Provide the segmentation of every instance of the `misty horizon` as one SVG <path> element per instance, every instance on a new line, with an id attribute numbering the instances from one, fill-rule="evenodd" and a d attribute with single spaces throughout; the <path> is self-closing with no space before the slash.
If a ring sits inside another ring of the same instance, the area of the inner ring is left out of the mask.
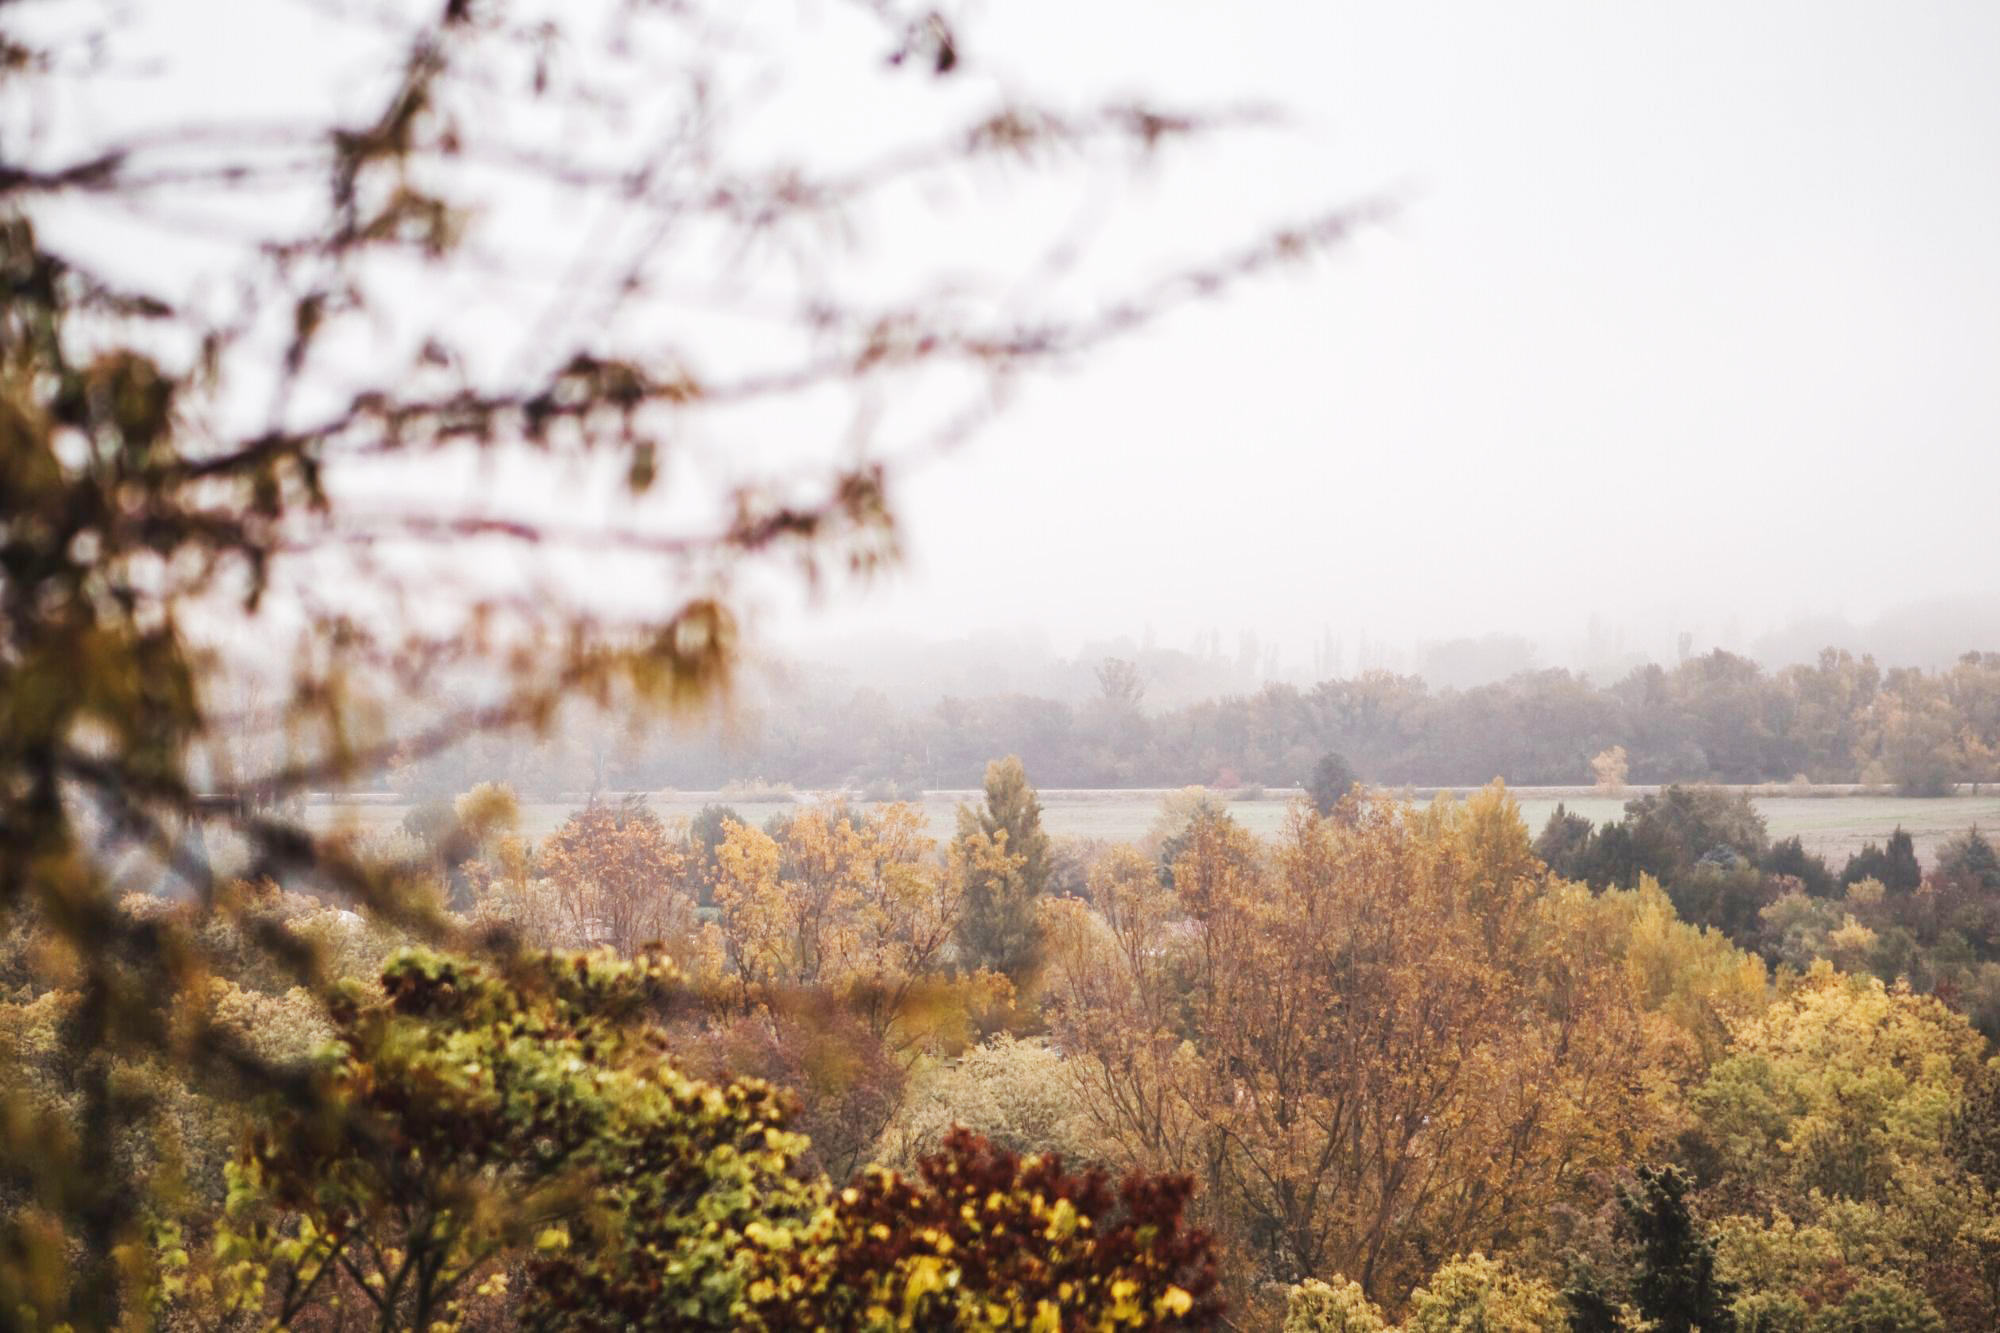
<path id="1" fill-rule="evenodd" d="M 1064 641 L 1033 625 L 936 636 L 896 630 L 838 635 L 799 634 L 790 643 L 762 645 L 754 659 L 775 687 L 801 668 L 832 668 L 852 687 L 885 690 L 907 705 L 950 695 L 1033 693 L 1074 702 L 1096 694 L 1094 669 L 1108 658 L 1140 662 L 1162 656 L 1190 659 L 1175 677 L 1146 679 L 1150 703 L 1173 706 L 1279 684 L 1304 685 L 1380 672 L 1417 677 L 1435 690 L 1475 688 L 1531 671 L 1564 670 L 1603 687 L 1643 665 L 1671 666 L 1718 649 L 1754 661 L 1767 671 L 1813 663 L 1826 648 L 1871 658 L 1882 668 L 1945 669 L 1966 653 L 2000 649 L 2000 596 L 1911 600 L 1864 621 L 1826 615 L 1792 617 L 1752 631 L 1740 625 L 1713 632 L 1671 624 L 1650 633 L 1595 617 L 1575 636 L 1548 638 L 1490 630 L 1444 637 L 1397 641 L 1326 627 L 1317 638 L 1218 626 L 1174 642 L 1148 628 Z"/>

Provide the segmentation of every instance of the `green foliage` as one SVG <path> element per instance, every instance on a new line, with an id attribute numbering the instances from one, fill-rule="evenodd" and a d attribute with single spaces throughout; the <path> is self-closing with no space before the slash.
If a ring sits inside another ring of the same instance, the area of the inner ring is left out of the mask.
<path id="1" fill-rule="evenodd" d="M 1730 1312 L 1732 1286 L 1717 1276 L 1716 1240 L 1697 1226 L 1688 1198 L 1692 1182 L 1677 1168 L 1640 1166 L 1635 1172 L 1633 1186 L 1620 1188 L 1619 1204 L 1634 1263 L 1630 1284 L 1632 1302 L 1658 1333 L 1729 1333 L 1733 1323 Z"/>
<path id="2" fill-rule="evenodd" d="M 1799 836 L 1795 836 L 1773 843 L 1760 862 L 1760 867 L 1767 875 L 1791 877 L 1798 880 L 1806 893 L 1815 898 L 1829 898 L 1835 896 L 1838 886 L 1830 868 L 1822 857 L 1806 851 Z"/>
<path id="3" fill-rule="evenodd" d="M 1535 852 L 1554 875 L 1565 879 L 1589 880 L 1588 852 L 1594 827 L 1588 817 L 1568 811 L 1560 801 L 1535 841 Z"/>
<path id="4" fill-rule="evenodd" d="M 1944 1333 L 1945 1325 L 1933 1306 L 1922 1294 L 1889 1277 L 1866 1281 L 1814 1317 L 1808 1326 L 1809 1333 Z"/>
<path id="5" fill-rule="evenodd" d="M 1603 1278 L 1587 1264 L 1577 1263 L 1573 1255 L 1568 1281 L 1561 1292 L 1567 1311 L 1567 1333 L 1624 1333 L 1627 1323 L 1626 1310 L 1615 1301 L 1607 1290 Z"/>
<path id="6" fill-rule="evenodd" d="M 1328 752 L 1317 761 L 1305 785 L 1307 797 L 1321 816 L 1331 816 L 1343 800 L 1347 798 L 1358 781 L 1357 775 L 1344 757 L 1337 752 Z"/>
<path id="7" fill-rule="evenodd" d="M 1714 851 L 1726 850 L 1742 861 L 1755 862 L 1766 850 L 1766 827 L 1748 794 L 1704 786 L 1674 785 L 1660 793 L 1643 796 L 1626 805 L 1626 819 L 1639 845 L 1654 850 L 1660 862 L 1645 867 L 1667 883 Z"/>
<path id="8" fill-rule="evenodd" d="M 1938 850 L 1936 873 L 1939 880 L 1988 893 L 2000 892 L 2000 854 L 1976 827 L 1947 841 Z"/>
<path id="9" fill-rule="evenodd" d="M 1543 831 L 1537 847 L 1552 872 L 1602 887 L 1633 885 L 1650 876 L 1663 884 L 1682 920 L 1718 930 L 1773 962 L 1801 971 L 1822 960 L 1938 995 L 1973 1018 L 1980 1031 L 2000 1036 L 2000 899 L 1987 882 L 2000 883 L 2000 859 L 1974 830 L 1942 847 L 1938 871 L 1926 882 L 1909 832 L 1898 827 L 1884 848 L 1872 843 L 1850 858 L 1837 884 L 1825 863 L 1795 836 L 1760 851 L 1763 829 L 1746 796 L 1677 787 L 1627 804 L 1627 818 L 1595 830 L 1560 807 Z"/>
<path id="10" fill-rule="evenodd" d="M 1760 922 L 1760 914 L 1775 896 L 1775 885 L 1753 865 L 1728 847 L 1720 847 L 1704 855 L 1666 884 L 1680 918 L 1694 925 L 1715 928 L 1732 938 L 1742 940 L 1754 939 Z"/>
<path id="11" fill-rule="evenodd" d="M 1569 1280 L 1564 1291 L 1569 1333 L 1625 1333 L 1636 1328 L 1652 1333 L 1731 1333 L 1734 1329 L 1733 1284 L 1721 1277 L 1717 1234 L 1697 1224 L 1692 1205 L 1693 1181 L 1678 1168 L 1641 1165 L 1617 1192 L 1614 1225 L 1581 1253 L 1573 1249 L 1569 1255 Z"/>
<path id="12" fill-rule="evenodd" d="M 1893 893 L 1908 893 L 1914 891 L 1922 882 L 1922 872 L 1910 834 L 1899 825 L 1890 836 L 1885 849 L 1872 842 L 1867 843 L 1862 851 L 1851 856 L 1840 877 L 1842 885 L 1851 885 L 1865 879 L 1875 879 Z"/>
<path id="13" fill-rule="evenodd" d="M 1810 1309 L 1799 1296 L 1790 1292 L 1756 1292 L 1740 1297 L 1730 1309 L 1737 1333 L 1809 1333 Z"/>
<path id="14" fill-rule="evenodd" d="M 1719 1063 L 1693 1099 L 1706 1135 L 1735 1183 L 1755 1194 L 1801 1197 L 1814 1188 L 1831 1197 L 1879 1201 L 1904 1163 L 1939 1159 L 1967 1081 L 1979 1063 L 1984 1042 L 1940 1002 L 1867 978 L 1844 977 L 1822 962 L 1766 1014 L 1743 1027 L 1735 1053 Z"/>
<path id="15" fill-rule="evenodd" d="M 1988 1182 L 1992 1105 L 1985 1043 L 1938 1001 L 1865 977 L 1845 977 L 1819 962 L 1760 1017 L 1739 1026 L 1734 1053 L 1717 1063 L 1689 1101 L 1698 1121 L 1682 1148 L 1704 1179 L 1708 1211 L 1717 1217 L 1715 1271 L 1740 1292 L 1732 1306 L 1741 1328 L 1786 1331 L 1886 1327 L 1975 1329 L 1994 1326 L 2000 1289 L 1994 1194 Z"/>
<path id="16" fill-rule="evenodd" d="M 77 997 L 59 1043 L 73 1108 L 45 1119 L 12 1077 L 0 1077 L 0 1311 L 97 1330 L 141 1317 L 129 1299 L 162 1181 L 124 1173 L 123 1139 L 146 1131 L 154 1099 L 123 1082 L 121 1060 L 163 1058 L 234 1106 L 251 1090 L 286 1092 L 312 1147 L 368 1173 L 370 1145 L 321 1124 L 320 1094 L 367 1115 L 369 1093 L 336 1077 L 302 1085 L 172 1007 L 209 974 L 201 930 L 118 910 L 128 886 L 155 881 L 219 911 L 227 892 L 198 851 L 212 830 L 242 852 L 245 879 L 328 896 L 389 926 L 451 937 L 434 867 L 408 866 L 297 817 L 301 794 L 370 783 L 392 769 L 415 790 L 455 790 L 426 765 L 500 735 L 521 751 L 572 746 L 595 790 L 635 714 L 708 708 L 736 669 L 739 600 L 766 564 L 809 584 L 876 571 L 897 557 L 890 490 L 904 401 L 1010 383 L 1183 305 L 1184 282 L 1075 302 L 1027 299 L 1018 273 L 898 303 L 892 318 L 830 234 L 855 236 L 875 197 L 999 156 L 1054 172 L 1097 170 L 1114 141 L 1148 154 L 1210 121 L 1064 93 L 1046 108 L 932 90 L 962 59 L 948 23 L 864 6 L 839 42 L 792 43 L 780 23 L 724 31 L 682 6 L 448 4 L 324 9 L 310 25 L 279 25 L 260 54 L 296 103 L 275 119 L 267 99 L 221 96 L 202 124 L 139 125 L 124 70 L 143 68 L 165 106 L 184 102 L 199 48 L 103 11 L 7 30 L 0 68 L 10 106 L 35 108 L 33 129 L 0 142 L 0 927 L 47 929 L 54 943 L 24 968 Z M 871 167 L 802 159 L 774 172 L 745 106 L 715 89 L 807 73 L 796 82 L 895 104 Z M 1342 209 L 1193 268 L 1204 294 L 1345 237 L 1358 219 Z M 528 245 L 518 219 L 557 202 L 599 219 L 567 255 Z M 770 409 L 797 417 L 799 443 L 755 467 L 731 433 Z M 275 929 L 254 945 L 310 992 L 326 982 L 315 950 Z M 443 1239 L 413 1219 L 427 1264 L 487 1224 L 459 1206 Z M 936 78 L 910 80 L 883 63 L 880 25 Z M 1040 892 L 1042 848 L 1016 828 L 1024 897 Z M 605 597 L 577 572 L 593 565 L 647 595 Z M 744 315 L 768 329 L 744 358 L 726 352 Z M 682 320 L 684 279 L 724 294 Z M 594 708 L 617 721 L 560 737 Z M 437 486 L 440 460 L 475 484 Z M 534 330 L 501 351 L 494 329 Z M 445 852 L 442 819 L 418 828 Z"/>
<path id="17" fill-rule="evenodd" d="M 1057 1156 L 1023 1158 L 957 1128 L 917 1161 L 914 1178 L 874 1167 L 841 1192 L 810 1169 L 791 1098 L 756 1080 L 701 1081 L 682 1072 L 660 1023 L 686 1000 L 670 965 L 590 954 L 530 953 L 484 964 L 425 950 L 402 950 L 385 967 L 377 995 L 350 983 L 335 1002 L 339 1039 L 314 1072 L 315 1098 L 272 1101 L 231 1170 L 228 1208 L 208 1262 L 159 1287 L 168 1315 L 205 1321 L 267 1320 L 284 1327 L 358 1310 L 376 1327 L 433 1332 L 486 1325 L 503 1303 L 523 1329 L 597 1330 L 896 1326 L 1015 1327 L 1048 1317 L 1074 1328 L 1204 1327 L 1220 1309 L 1208 1239 L 1180 1221 L 1192 1183 L 1134 1172 L 1115 1191 L 1103 1172 L 1065 1173 Z"/>
<path id="18" fill-rule="evenodd" d="M 1018 757 L 990 762 L 985 777 L 985 801 L 981 808 L 960 807 L 956 845 L 967 864 L 963 912 L 957 934 L 962 962 L 968 969 L 985 968 L 1012 978 L 1017 984 L 1032 977 L 1039 963 L 1039 939 L 1034 906 L 1045 890 L 1049 874 L 1049 841 L 1041 827 L 1039 802 Z"/>
<path id="19" fill-rule="evenodd" d="M 1989 1061 L 1980 1067 L 1968 1081 L 1954 1120 L 1949 1130 L 1948 1147 L 1957 1164 L 1990 1193 L 2000 1194 L 2000 1063 Z"/>
<path id="20" fill-rule="evenodd" d="M 1626 802 L 1624 820 L 1608 822 L 1586 838 L 1587 823 L 1560 810 L 1543 831 L 1552 870 L 1598 887 L 1635 887 L 1643 876 L 1651 876 L 1672 891 L 1702 870 L 1704 863 L 1733 873 L 1744 865 L 1753 868 L 1766 851 L 1765 825 L 1748 795 L 1705 786 L 1676 785 Z M 1716 898 L 1740 895 L 1739 888 L 1711 884 L 1697 891 L 1694 901 L 1707 906 Z"/>
<path id="21" fill-rule="evenodd" d="M 1831 936 L 1853 917 L 1844 903 L 1809 897 L 1804 891 L 1792 891 L 1782 895 L 1760 909 L 1760 934 L 1766 952 L 1774 961 L 1803 972 L 1817 960 L 1831 957 Z"/>
<path id="22" fill-rule="evenodd" d="M 678 1073 L 652 1018 L 673 1003 L 677 980 L 663 963 L 574 954 L 524 955 L 498 967 L 410 949 L 390 959 L 375 998 L 350 983 L 335 1005 L 341 1046 L 316 1075 L 318 1096 L 303 1110 L 277 1102 L 252 1134 L 232 1178 L 227 1220 L 216 1246 L 224 1301 L 286 1323 L 319 1304 L 367 1302 L 385 1327 L 457 1328 L 479 1287 L 530 1254 L 531 1288 L 522 1295 L 521 1317 L 529 1327 L 728 1327 L 742 1315 L 742 1286 L 767 1253 L 811 1218 L 819 1196 L 792 1172 L 806 1141 L 785 1129 L 788 1107 L 776 1091 L 752 1081 L 710 1086 Z"/>

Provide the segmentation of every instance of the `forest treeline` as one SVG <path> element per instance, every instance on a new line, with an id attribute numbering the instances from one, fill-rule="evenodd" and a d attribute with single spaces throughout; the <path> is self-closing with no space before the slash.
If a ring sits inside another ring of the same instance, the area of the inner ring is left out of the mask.
<path id="1" fill-rule="evenodd" d="M 621 727 L 582 718 L 534 747 L 489 740 L 391 769 L 384 780 L 408 793 L 447 794 L 499 775 L 527 796 L 594 790 L 714 789 L 754 777 L 819 789 L 838 786 L 894 792 L 975 787 L 990 755 L 1018 754 L 1043 785 L 1064 787 L 1301 786 L 1319 757 L 1338 751 L 1371 783 L 1474 786 L 1498 777 L 1516 786 L 1589 783 L 1593 756 L 1623 746 L 1632 783 L 1860 782 L 1893 785 L 1907 794 L 1937 794 L 1960 782 L 2000 780 L 2000 653 L 1969 653 L 1950 669 L 1883 668 L 1868 658 L 1829 648 L 1815 661 L 1768 673 L 1754 661 L 1719 650 L 1667 668 L 1649 664 L 1602 688 L 1564 670 L 1532 672 L 1473 689 L 1433 691 L 1418 677 L 1377 673 L 1148 712 L 1142 674 L 1123 660 L 1102 663 L 1097 697 L 1081 705 L 1019 695 L 944 700 L 926 711 L 908 712 L 878 691 L 829 692 L 802 681 L 739 709 L 726 727 L 638 736 Z"/>

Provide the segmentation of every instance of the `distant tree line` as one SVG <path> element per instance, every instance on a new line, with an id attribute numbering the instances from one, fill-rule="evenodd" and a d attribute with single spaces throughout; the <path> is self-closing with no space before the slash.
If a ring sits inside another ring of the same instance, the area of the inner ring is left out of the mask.
<path id="1" fill-rule="evenodd" d="M 1499 776 L 1515 786 L 1592 783 L 1594 758 L 1622 746 L 1630 783 L 1862 782 L 1892 784 L 1908 794 L 1936 794 L 1957 782 L 2000 780 L 2000 653 L 1969 653 L 1947 671 L 1879 667 L 1872 659 L 1829 648 L 1814 662 L 1768 672 L 1751 660 L 1719 650 L 1667 668 L 1649 664 L 1602 688 L 1565 670 L 1533 671 L 1478 688 L 1433 690 L 1421 678 L 1376 672 L 1302 689 L 1290 684 L 1148 714 L 1138 673 L 1114 661 L 1099 672 L 1100 695 L 1080 705 L 1022 695 L 946 699 L 923 711 L 905 710 L 879 691 L 799 687 L 741 712 L 714 731 L 635 737 L 599 724 L 559 728 L 536 750 L 491 743 L 400 768 L 388 780 L 402 790 L 451 792 L 497 776 L 527 795 L 593 789 L 711 789 L 755 775 L 810 787 L 875 785 L 884 795 L 976 786 L 991 755 L 1016 754 L 1044 787 L 1303 785 L 1323 754 L 1339 752 L 1362 780 L 1382 784 L 1477 785 Z"/>

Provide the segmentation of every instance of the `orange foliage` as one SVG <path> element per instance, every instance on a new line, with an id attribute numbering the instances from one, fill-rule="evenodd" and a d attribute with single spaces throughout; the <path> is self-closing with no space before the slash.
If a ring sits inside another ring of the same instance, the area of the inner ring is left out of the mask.
<path id="1" fill-rule="evenodd" d="M 1266 856 L 1229 820 L 1202 822 L 1175 867 L 1170 896 L 1131 858 L 1112 858 L 1092 886 L 1097 910 L 1061 903 L 1046 914 L 1052 955 L 1050 989 L 1081 1101 L 1099 1130 L 1145 1166 L 1196 1171 L 1210 1219 L 1281 1280 L 1338 1272 L 1357 1278 L 1372 1297 L 1396 1303 L 1422 1275 L 1424 1257 L 1516 1244 L 1590 1173 L 1629 1160 L 1646 1145 L 1655 1116 L 1643 1077 L 1653 1030 L 1633 1008 L 1614 959 L 1576 954 L 1546 925 L 1543 872 L 1505 790 L 1491 787 L 1463 806 L 1444 802 L 1423 813 L 1378 802 L 1349 826 L 1300 807 Z"/>

